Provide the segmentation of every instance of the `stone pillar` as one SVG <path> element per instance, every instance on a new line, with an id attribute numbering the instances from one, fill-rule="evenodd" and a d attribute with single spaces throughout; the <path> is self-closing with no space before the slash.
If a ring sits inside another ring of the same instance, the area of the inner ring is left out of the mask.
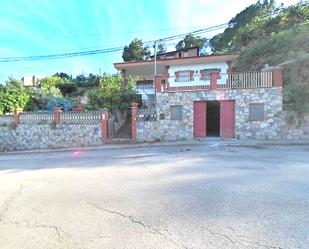
<path id="1" fill-rule="evenodd" d="M 15 123 L 16 128 L 19 124 L 20 122 L 20 114 L 23 110 L 20 108 L 16 108 L 15 113 L 14 111 Z"/>
<path id="2" fill-rule="evenodd" d="M 102 140 L 104 141 L 108 140 L 108 128 L 109 114 L 109 110 L 107 109 L 103 109 L 101 115 L 102 115 L 101 118 L 101 130 Z"/>
<path id="3" fill-rule="evenodd" d="M 162 79 L 161 75 L 156 75 L 155 78 L 155 86 L 156 92 L 162 92 L 162 88 L 161 79 Z"/>
<path id="4" fill-rule="evenodd" d="M 276 67 L 278 68 L 274 68 L 273 73 L 273 87 L 282 87 L 283 85 L 283 72 L 282 68 Z"/>
<path id="5" fill-rule="evenodd" d="M 217 80 L 219 76 L 219 72 L 214 72 L 210 73 L 210 89 L 213 90 L 217 89 Z"/>
<path id="6" fill-rule="evenodd" d="M 62 111 L 60 107 L 55 107 L 53 111 L 54 119 L 55 124 L 58 125 L 61 123 L 61 113 Z"/>
<path id="7" fill-rule="evenodd" d="M 131 127 L 132 131 L 132 140 L 131 140 L 133 144 L 136 143 L 137 137 L 137 117 L 138 107 L 138 103 L 133 102 L 131 105 L 132 105 L 131 109 L 132 115 Z"/>

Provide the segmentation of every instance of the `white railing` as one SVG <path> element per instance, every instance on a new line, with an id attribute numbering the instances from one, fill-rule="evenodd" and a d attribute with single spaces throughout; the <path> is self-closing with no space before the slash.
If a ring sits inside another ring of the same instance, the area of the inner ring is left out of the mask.
<path id="1" fill-rule="evenodd" d="M 272 87 L 272 72 L 270 71 L 266 71 L 264 72 L 258 72 L 238 73 L 233 73 L 229 74 L 228 81 L 228 88 L 255 88 Z"/>
<path id="2" fill-rule="evenodd" d="M 53 118 L 53 113 L 47 112 L 37 113 L 27 112 L 24 113 L 20 113 L 20 118 L 19 123 L 22 124 L 48 124 L 52 123 L 54 116 Z"/>
<path id="3" fill-rule="evenodd" d="M 15 118 L 14 115 L 0 115 L 0 126 L 5 126 L 10 124 L 14 122 L 15 122 Z"/>
<path id="4" fill-rule="evenodd" d="M 140 122 L 153 122 L 157 121 L 157 113 L 155 108 L 150 108 L 148 109 L 140 109 L 138 110 L 137 121 Z"/>
<path id="5" fill-rule="evenodd" d="M 150 90 L 154 89 L 154 84 L 136 84 L 135 88 L 138 90 L 148 90 L 149 89 Z"/>
<path id="6" fill-rule="evenodd" d="M 234 73 L 220 73 L 217 82 L 217 88 L 222 89 L 249 88 L 258 88 L 273 87 L 273 73 L 270 71 L 266 71 L 264 72 L 256 72 Z M 173 88 L 171 89 L 177 88 L 185 90 L 186 87 L 194 87 L 198 86 L 202 89 L 205 89 L 200 86 L 210 86 L 211 82 L 210 77 L 198 74 L 194 74 L 191 81 L 176 81 L 175 76 L 170 76 L 167 80 L 163 81 L 167 83 L 164 84 L 165 89 Z"/>
<path id="7" fill-rule="evenodd" d="M 61 123 L 64 124 L 86 124 L 84 125 L 91 124 L 99 124 L 101 121 L 101 111 L 87 111 L 85 112 L 65 112 L 61 113 Z"/>

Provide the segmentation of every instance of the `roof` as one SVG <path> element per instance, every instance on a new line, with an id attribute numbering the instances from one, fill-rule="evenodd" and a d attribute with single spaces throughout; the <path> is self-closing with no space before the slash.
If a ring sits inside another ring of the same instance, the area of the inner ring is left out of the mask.
<path id="1" fill-rule="evenodd" d="M 192 50 L 197 49 L 199 53 L 199 47 L 197 46 L 194 47 L 186 48 L 181 49 L 168 52 L 161 53 L 157 53 L 157 56 L 167 55 L 174 54 L 179 53 L 177 52 Z M 153 55 L 151 56 L 150 57 L 150 58 L 154 58 L 154 55 Z"/>
<path id="2" fill-rule="evenodd" d="M 238 58 L 240 54 L 223 54 L 219 55 L 210 55 L 204 56 L 184 57 L 168 59 L 158 59 L 156 63 L 158 64 L 156 65 L 169 65 L 190 64 L 195 64 L 210 63 L 232 61 Z M 146 60 L 146 61 L 124 62 L 118 63 L 114 63 L 114 67 L 119 70 L 127 68 L 154 64 L 154 60 Z"/>

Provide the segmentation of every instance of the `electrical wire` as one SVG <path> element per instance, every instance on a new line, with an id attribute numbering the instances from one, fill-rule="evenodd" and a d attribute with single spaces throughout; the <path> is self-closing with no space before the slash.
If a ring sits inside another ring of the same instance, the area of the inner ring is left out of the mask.
<path id="1" fill-rule="evenodd" d="M 43 55 L 30 56 L 12 57 L 0 57 L 0 62 L 8 62 L 29 61 L 44 60 L 57 59 L 74 57 L 79 56 L 86 56 L 98 54 L 102 54 L 115 52 L 123 50 L 125 46 L 120 46 L 118 47 L 114 47 L 110 48 L 100 49 L 86 51 L 82 51 L 66 53 L 55 54 Z M 148 45 L 152 44 L 156 41 L 164 42 L 166 41 L 170 41 L 181 38 L 185 36 L 190 34 L 195 35 L 217 30 L 222 28 L 228 24 L 222 24 L 214 26 L 207 28 L 201 29 L 191 32 L 183 34 L 167 37 L 156 40 L 153 40 L 142 43 L 147 46 Z"/>
<path id="2" fill-rule="evenodd" d="M 69 52 L 65 53 L 42 55 L 31 56 L 11 57 L 0 57 L 0 62 L 3 63 L 10 62 L 29 61 L 48 60 L 55 59 L 68 58 L 80 56 L 86 56 L 100 54 L 111 53 L 121 51 L 124 49 L 125 45 L 121 46 L 115 47 L 91 50 L 85 51 Z M 151 45 L 156 42 L 163 42 L 172 41 L 177 39 L 181 39 L 187 35 L 199 35 L 204 34 L 208 32 L 216 31 L 225 28 L 230 27 L 234 24 L 228 23 L 224 23 L 222 24 L 216 25 L 209 27 L 182 34 L 161 38 L 162 39 L 151 40 L 143 43 L 144 46 Z M 272 17 L 283 10 L 279 8 L 274 11 L 270 14 L 261 15 L 257 17 L 263 18 L 266 17 Z M 294 6 L 309 6 L 305 3 L 300 3 L 293 5 L 288 6 L 287 8 Z"/>

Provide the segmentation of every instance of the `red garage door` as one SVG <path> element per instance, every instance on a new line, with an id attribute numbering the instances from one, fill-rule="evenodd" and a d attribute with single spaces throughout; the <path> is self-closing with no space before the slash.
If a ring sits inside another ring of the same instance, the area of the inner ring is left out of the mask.
<path id="1" fill-rule="evenodd" d="M 193 133 L 195 139 L 196 138 L 206 137 L 206 101 L 195 101 L 194 104 L 194 135 Z"/>
<path id="2" fill-rule="evenodd" d="M 234 136 L 235 116 L 235 101 L 233 100 L 223 100 L 225 101 L 220 101 L 220 137 L 225 138 L 233 138 Z"/>

